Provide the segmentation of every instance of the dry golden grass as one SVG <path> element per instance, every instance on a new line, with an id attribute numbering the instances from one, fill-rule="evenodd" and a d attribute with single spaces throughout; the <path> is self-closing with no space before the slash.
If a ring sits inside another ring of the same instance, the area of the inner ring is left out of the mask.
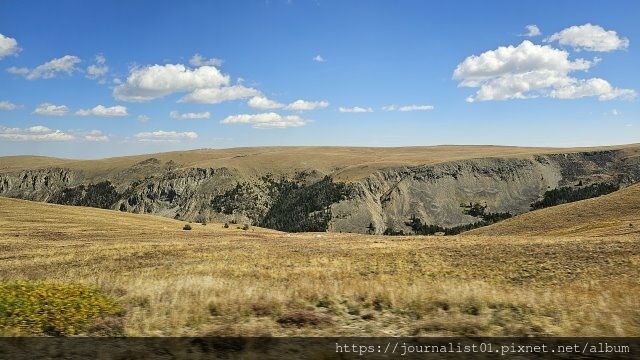
<path id="1" fill-rule="evenodd" d="M 585 200 L 533 211 L 498 223 L 490 226 L 473 230 L 468 234 L 485 235 L 513 235 L 588 236 L 606 237 L 613 235 L 629 235 L 640 239 L 640 184 L 636 184 L 607 195 Z"/>
<path id="2" fill-rule="evenodd" d="M 29 280 L 85 284 L 101 289 L 125 308 L 124 333 L 131 336 L 224 335 L 268 335 L 279 336 L 306 335 L 533 335 L 640 336 L 640 243 L 635 235 L 590 238 L 584 237 L 459 236 L 455 237 L 390 237 L 327 233 L 289 234 L 251 227 L 248 231 L 216 224 L 192 224 L 193 231 L 182 231 L 183 222 L 163 218 L 96 209 L 61 206 L 0 198 L 0 281 Z"/>
<path id="3" fill-rule="evenodd" d="M 569 153 L 585 151 L 611 150 L 620 149 L 624 150 L 627 156 L 638 156 L 640 152 L 639 144 L 605 147 L 579 148 L 536 148 L 501 146 L 470 145 L 466 146 L 450 145 L 422 147 L 391 147 L 387 148 L 355 147 L 311 147 L 307 146 L 289 147 L 271 147 L 194 150 L 111 158 L 98 160 L 74 160 L 29 156 L 0 157 L 0 170 L 21 170 L 55 166 L 86 171 L 89 177 L 99 174 L 121 171 L 151 157 L 156 158 L 164 163 L 170 160 L 174 161 L 179 167 L 229 167 L 247 175 L 263 174 L 269 172 L 276 174 L 292 173 L 303 170 L 314 170 L 327 174 L 332 174 L 339 181 L 350 181 L 364 177 L 379 169 L 391 167 L 424 165 L 458 160 L 494 157 L 525 157 L 538 154 Z"/>

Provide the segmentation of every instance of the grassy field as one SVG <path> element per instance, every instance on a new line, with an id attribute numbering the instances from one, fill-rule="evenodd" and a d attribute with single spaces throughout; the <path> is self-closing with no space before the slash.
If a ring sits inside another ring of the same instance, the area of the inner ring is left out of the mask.
<path id="1" fill-rule="evenodd" d="M 348 335 L 370 336 L 407 335 L 485 335 L 640 336 L 640 245 L 637 233 L 616 233 L 605 236 L 523 236 L 516 234 L 506 236 L 472 235 L 449 237 L 390 237 L 327 233 L 290 234 L 259 228 L 240 229 L 241 224 L 224 228 L 222 224 L 191 224 L 193 230 L 183 231 L 184 222 L 158 217 L 87 208 L 63 206 L 0 198 L 0 280 L 4 285 L 26 280 L 40 284 L 72 284 L 98 290 L 121 308 L 117 319 L 100 319 L 100 332 L 75 332 L 92 335 L 119 333 L 130 336 L 236 335 L 309 336 Z M 29 335 L 29 325 L 0 328 L 1 335 Z"/>

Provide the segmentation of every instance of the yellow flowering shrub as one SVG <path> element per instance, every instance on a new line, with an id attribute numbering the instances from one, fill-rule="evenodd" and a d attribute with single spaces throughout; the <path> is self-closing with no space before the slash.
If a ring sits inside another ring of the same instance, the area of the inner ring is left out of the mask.
<path id="1" fill-rule="evenodd" d="M 14 333 L 30 335 L 67 336 L 83 334 L 90 330 L 91 326 L 105 317 L 121 316 L 123 311 L 119 305 L 96 289 L 80 284 L 74 284 L 22 281 L 0 282 L 0 333 Z"/>

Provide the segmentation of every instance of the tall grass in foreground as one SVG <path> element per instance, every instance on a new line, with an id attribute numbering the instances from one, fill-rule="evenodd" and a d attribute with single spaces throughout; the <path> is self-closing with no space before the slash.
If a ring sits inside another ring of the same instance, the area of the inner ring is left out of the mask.
<path id="1" fill-rule="evenodd" d="M 580 336 L 640 336 L 640 304 L 636 294 L 640 293 L 640 249 L 637 240 L 623 237 L 614 239 L 482 237 L 383 237 L 331 234 L 304 234 L 252 233 L 213 224 L 186 232 L 181 230 L 145 231 L 130 235 L 106 233 L 92 240 L 80 232 L 62 240 L 0 238 L 0 246 L 7 255 L 0 265 L 0 281 L 24 279 L 83 284 L 101 289 L 108 297 L 116 300 L 124 310 L 124 334 L 134 336 L 241 335 L 318 335 L 472 335 L 515 336 L 538 335 Z"/>

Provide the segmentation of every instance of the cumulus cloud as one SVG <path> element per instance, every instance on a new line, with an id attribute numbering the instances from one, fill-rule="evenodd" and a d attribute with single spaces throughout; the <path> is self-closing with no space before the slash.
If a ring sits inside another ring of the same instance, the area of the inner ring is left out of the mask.
<path id="1" fill-rule="evenodd" d="M 11 128 L 0 126 L 0 139 L 4 140 L 19 141 L 68 141 L 76 139 L 73 135 L 65 133 L 59 130 L 53 130 L 46 127 L 38 125 L 27 128 Z"/>
<path id="2" fill-rule="evenodd" d="M 8 101 L 0 101 L 0 110 L 15 110 L 22 107 L 23 106 L 19 105 L 12 103 Z"/>
<path id="3" fill-rule="evenodd" d="M 326 60 L 320 55 L 316 55 L 313 59 L 313 61 L 318 62 L 326 62 Z"/>
<path id="4" fill-rule="evenodd" d="M 139 115 L 136 117 L 137 121 L 144 123 L 144 122 L 148 122 L 151 118 L 147 115 Z"/>
<path id="5" fill-rule="evenodd" d="M 402 112 L 419 111 L 433 110 L 435 106 L 429 105 L 411 105 L 401 106 L 393 105 L 389 105 L 387 106 L 383 106 L 382 109 L 384 111 L 398 111 Z"/>
<path id="6" fill-rule="evenodd" d="M 181 114 L 176 111 L 171 111 L 170 113 L 170 117 L 174 119 L 209 119 L 210 117 L 210 112 L 192 113 L 194 112 L 184 113 Z"/>
<path id="7" fill-rule="evenodd" d="M 345 107 L 339 107 L 339 112 L 344 113 L 362 113 L 373 112 L 373 110 L 371 107 L 367 108 L 359 107 L 360 106 L 356 106 L 354 107 L 349 108 Z"/>
<path id="8" fill-rule="evenodd" d="M 35 80 L 40 78 L 47 79 L 53 78 L 60 73 L 65 73 L 70 75 L 77 70 L 76 65 L 82 61 L 76 56 L 67 55 L 60 58 L 54 59 L 33 69 L 11 67 L 6 70 L 10 73 L 20 75 L 29 80 Z"/>
<path id="9" fill-rule="evenodd" d="M 177 142 L 185 140 L 193 140 L 198 138 L 197 133 L 193 132 L 182 132 L 168 131 L 158 130 L 160 131 L 148 132 L 142 132 L 135 135 L 134 136 L 138 141 L 143 142 Z"/>
<path id="10" fill-rule="evenodd" d="M 494 100 L 523 99 L 541 96 L 547 96 L 564 99 L 586 96 L 597 96 L 602 100 L 608 100 L 616 98 L 626 98 L 635 94 L 634 90 L 613 88 L 609 85 L 608 91 L 601 79 L 579 80 L 569 75 L 573 72 L 589 70 L 599 59 L 591 61 L 583 59 L 570 60 L 568 52 L 545 45 L 538 45 L 526 40 L 517 46 L 507 46 L 485 52 L 478 56 L 470 56 L 457 66 L 453 74 L 453 79 L 459 81 L 459 86 L 466 87 L 479 88 L 475 95 L 467 98 L 467 102 Z M 594 87 L 600 88 L 597 92 Z"/>
<path id="11" fill-rule="evenodd" d="M 552 42 L 556 41 L 561 45 L 570 46 L 578 50 L 583 50 L 599 52 L 607 52 L 615 50 L 627 49 L 630 41 L 626 38 L 620 38 L 615 31 L 610 30 L 608 31 L 600 26 L 588 23 L 580 26 L 572 26 L 552 35 L 545 39 L 546 42 Z"/>
<path id="12" fill-rule="evenodd" d="M 284 107 L 284 104 L 279 103 L 275 101 L 269 99 L 264 96 L 260 95 L 252 98 L 247 102 L 250 107 L 264 110 L 269 109 L 276 109 Z"/>
<path id="13" fill-rule="evenodd" d="M 49 103 L 41 103 L 33 112 L 33 114 L 48 116 L 62 116 L 66 114 L 69 110 L 67 106 L 63 105 L 56 105 Z"/>
<path id="14" fill-rule="evenodd" d="M 626 89 L 616 89 L 606 80 L 598 78 L 591 78 L 593 79 L 581 80 L 574 80 L 569 85 L 561 87 L 551 91 L 550 96 L 554 98 L 565 99 L 572 99 L 584 97 L 598 97 L 598 99 L 604 101 L 619 98 L 628 100 L 633 98 L 637 95 L 634 90 Z"/>
<path id="15" fill-rule="evenodd" d="M 18 46 L 16 39 L 0 34 L 0 59 L 10 55 L 15 55 L 21 50 Z"/>
<path id="16" fill-rule="evenodd" d="M 87 67 L 86 71 L 87 75 L 86 76 L 91 79 L 96 79 L 104 77 L 108 72 L 109 68 L 106 64 L 106 58 L 102 55 L 97 55 L 95 58 L 95 63 Z"/>
<path id="17" fill-rule="evenodd" d="M 542 34 L 539 28 L 535 25 L 534 26 L 533 24 L 525 26 L 527 33 L 523 34 L 523 36 L 531 37 L 535 37 L 540 35 Z"/>
<path id="18" fill-rule="evenodd" d="M 240 85 L 232 85 L 234 86 L 229 86 L 217 88 L 203 88 L 194 90 L 193 92 L 181 98 L 178 102 L 194 103 L 213 104 L 252 97 L 261 94 L 258 90 Z"/>
<path id="19" fill-rule="evenodd" d="M 197 67 L 204 66 L 213 66 L 218 67 L 222 65 L 223 64 L 223 60 L 215 58 L 207 59 L 206 59 L 199 54 L 195 54 L 189 61 L 189 63 L 193 66 Z"/>
<path id="20" fill-rule="evenodd" d="M 298 127 L 306 125 L 309 121 L 302 118 L 300 116 L 294 115 L 283 116 L 273 112 L 268 113 L 252 114 L 245 114 L 229 116 L 220 122 L 222 124 L 251 124 L 253 128 L 279 128 Z"/>
<path id="21" fill-rule="evenodd" d="M 209 88 L 216 88 L 229 85 L 229 77 L 223 74 L 216 68 L 212 66 L 202 66 L 196 69 L 190 69 L 181 64 L 167 64 L 165 65 L 154 65 L 137 68 L 132 69 L 125 82 L 115 87 L 113 91 L 113 96 L 119 100 L 126 101 L 143 102 L 163 97 L 173 93 L 184 92 L 191 92 L 195 90 Z"/>
<path id="22" fill-rule="evenodd" d="M 313 110 L 321 108 L 326 108 L 330 104 L 326 101 L 308 101 L 299 99 L 295 101 L 283 108 L 287 110 L 302 111 L 306 111 Z"/>
<path id="23" fill-rule="evenodd" d="M 90 116 L 111 117 L 118 117 L 127 116 L 127 108 L 123 106 L 106 107 L 102 105 L 98 105 L 92 109 L 82 109 L 78 110 L 75 114 L 79 116 Z"/>
<path id="24" fill-rule="evenodd" d="M 84 134 L 83 138 L 85 141 L 98 142 L 104 142 L 109 141 L 109 137 L 103 134 L 101 131 L 97 130 L 93 130 L 86 133 Z"/>

